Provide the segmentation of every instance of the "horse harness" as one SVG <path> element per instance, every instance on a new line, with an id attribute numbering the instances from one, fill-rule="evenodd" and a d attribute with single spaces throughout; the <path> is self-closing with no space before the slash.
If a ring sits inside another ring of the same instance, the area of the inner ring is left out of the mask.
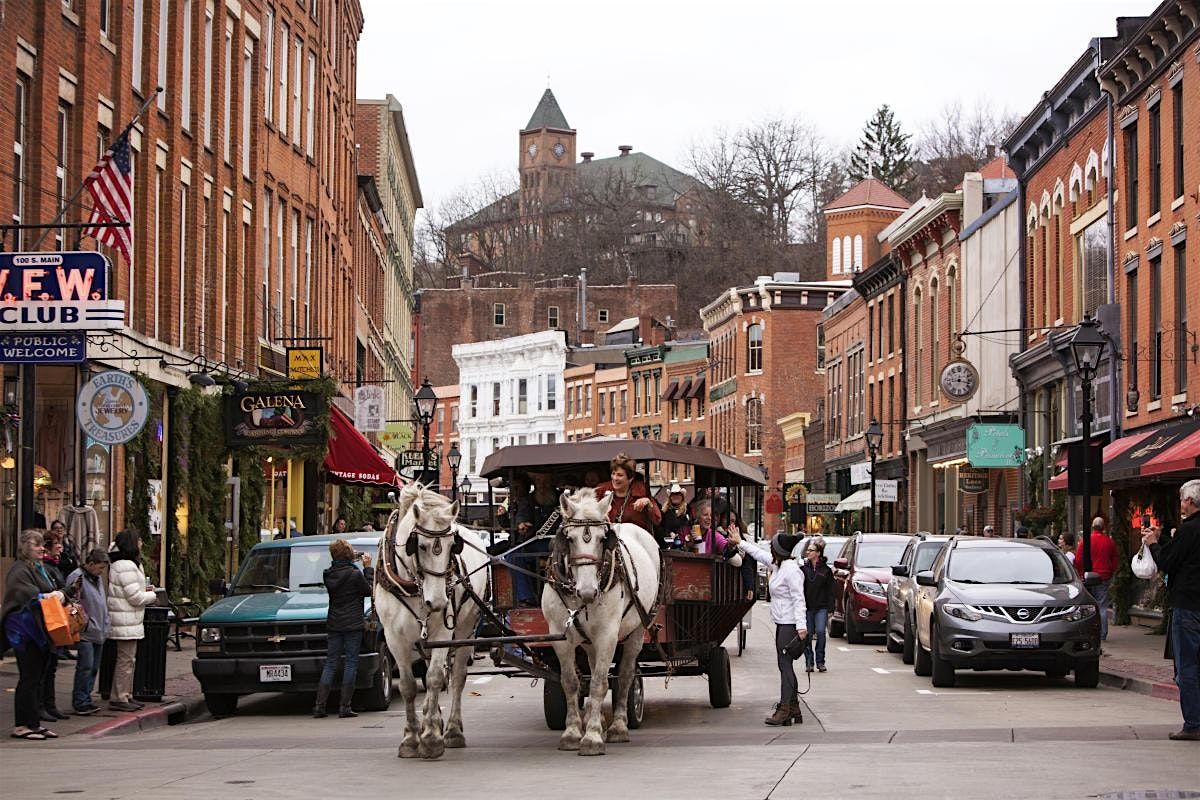
<path id="1" fill-rule="evenodd" d="M 465 599 L 469 598 L 481 603 L 468 580 L 452 581 L 455 577 L 468 574 L 462 560 L 463 540 L 454 530 L 453 522 L 441 531 L 428 529 L 415 522 L 405 542 L 405 553 L 415 561 L 415 579 L 404 579 L 398 574 L 399 568 L 409 571 L 405 564 L 397 559 L 391 533 L 386 533 L 382 538 L 380 560 L 382 569 L 376 572 L 376 582 L 381 585 L 405 607 L 421 625 L 421 640 L 428 639 L 428 614 L 423 618 L 414 611 L 407 601 L 422 595 L 421 586 L 426 575 L 445 578 L 447 603 L 443 610 L 443 624 L 447 630 L 454 630 L 462 603 L 455 603 L 454 587 L 461 584 L 465 587 Z M 423 567 L 420 558 L 419 537 L 433 539 L 432 552 L 435 556 L 443 552 L 442 539 L 453 538 L 453 542 L 449 545 L 451 557 L 445 570 L 433 571 Z"/>

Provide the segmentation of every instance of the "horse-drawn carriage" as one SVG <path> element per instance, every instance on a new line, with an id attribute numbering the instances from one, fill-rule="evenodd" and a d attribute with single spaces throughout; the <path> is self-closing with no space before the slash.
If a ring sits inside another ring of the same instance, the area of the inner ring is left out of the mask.
<path id="1" fill-rule="evenodd" d="M 404 488 L 381 542 L 375 601 L 392 652 L 415 648 L 429 659 L 424 718 L 418 735 L 414 678 L 407 659 L 400 659 L 400 683 L 409 718 L 399 756 L 437 758 L 446 747 L 464 747 L 460 696 L 472 653 L 488 648 L 498 673 L 544 678 L 544 713 L 549 728 L 564 731 L 558 747 L 588 755 L 603 754 L 605 742 L 628 741 L 628 729 L 641 726 L 644 712 L 643 677 L 707 675 L 711 706 L 721 708 L 731 704 L 730 658 L 722 643 L 752 608 L 740 570 L 716 556 L 661 549 L 652 534 L 635 525 L 607 521 L 614 494 L 599 498 L 586 484 L 608 473 L 609 462 L 620 452 L 637 463 L 640 477 L 659 477 L 651 465 L 692 477 L 696 490 L 725 489 L 732 508 L 740 512 L 745 488 L 761 500 L 762 477 L 759 471 L 714 450 L 651 441 L 598 439 L 575 443 L 507 447 L 488 456 L 481 471 L 491 491 L 494 484 L 513 483 L 518 475 L 549 475 L 559 491 L 556 522 L 518 538 L 515 515 L 510 513 L 508 537 L 494 524 L 481 531 L 457 524 L 458 505 L 416 484 Z M 515 602 L 514 575 L 544 581 L 539 608 Z M 448 682 L 453 699 L 445 731 L 437 695 Z M 611 685 L 614 717 L 604 732 L 599 706 Z M 537 542 L 552 544 L 543 560 L 528 557 Z M 585 716 L 577 699 L 587 696 Z"/>
<path id="2" fill-rule="evenodd" d="M 643 720 L 644 677 L 707 675 L 709 682 L 709 700 L 714 709 L 730 705 L 732 688 L 729 654 L 722 644 L 754 604 L 746 598 L 740 571 L 718 557 L 663 549 L 658 603 L 651 630 L 646 631 L 637 660 L 637 674 L 627 700 L 629 728 L 638 728 Z M 764 481 L 759 471 L 715 450 L 646 440 L 596 439 L 566 444 L 517 446 L 500 449 L 485 460 L 481 477 L 509 482 L 520 473 L 539 472 L 552 474 L 557 486 L 581 486 L 590 471 L 607 477 L 609 461 L 621 451 L 639 464 L 641 476 L 651 475 L 651 465 L 656 463 L 665 471 L 675 464 L 677 471 L 691 474 L 698 493 L 708 488 L 728 490 L 729 501 L 740 514 L 741 493 L 735 490 L 748 486 L 758 493 Z M 544 718 L 551 729 L 562 730 L 567 706 L 550 640 L 538 641 L 537 637 L 548 636 L 548 626 L 540 608 L 518 608 L 515 602 L 512 568 L 502 564 L 492 565 L 492 605 L 498 616 L 503 614 L 509 634 L 527 638 L 515 643 L 494 642 L 491 652 L 494 662 L 543 679 Z"/>

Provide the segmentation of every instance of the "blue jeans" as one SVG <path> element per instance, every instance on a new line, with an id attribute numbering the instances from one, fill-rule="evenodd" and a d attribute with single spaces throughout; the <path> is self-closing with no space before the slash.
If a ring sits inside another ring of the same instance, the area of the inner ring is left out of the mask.
<path id="1" fill-rule="evenodd" d="M 824 665 L 826 660 L 826 633 L 828 614 L 828 608 L 811 609 L 807 610 L 806 626 L 807 630 L 807 635 L 805 647 L 805 660 L 807 669 L 814 665 L 814 641 L 815 643 L 815 660 L 817 665 Z"/>
<path id="2" fill-rule="evenodd" d="M 1099 605 L 1100 615 L 1100 635 L 1102 641 L 1106 639 L 1109 625 L 1108 616 L 1109 604 L 1109 595 L 1111 580 L 1101 582 L 1101 583 L 1095 587 L 1091 587 L 1090 592 Z"/>
<path id="3" fill-rule="evenodd" d="M 326 662 L 319 681 L 321 686 L 332 687 L 340 656 L 344 656 L 344 664 L 341 685 L 344 689 L 352 689 L 355 681 L 363 635 L 363 629 L 351 631 L 328 631 Z"/>
<path id="4" fill-rule="evenodd" d="M 1170 636 L 1174 660 L 1176 683 L 1179 689 L 1180 703 L 1185 730 L 1200 731 L 1200 611 L 1174 608 L 1171 612 Z"/>
<path id="5" fill-rule="evenodd" d="M 77 646 L 77 658 L 74 679 L 72 702 L 74 710 L 79 711 L 93 706 L 92 694 L 99 665 L 102 643 L 97 643 L 81 640 Z"/>
<path id="6" fill-rule="evenodd" d="M 547 555 L 549 551 L 549 540 L 541 539 L 529 543 L 506 558 L 513 566 L 536 573 L 538 558 Z M 532 576 L 523 573 L 512 571 L 513 579 L 514 599 L 518 605 L 530 604 L 535 605 L 539 604 L 541 595 L 541 582 Z"/>

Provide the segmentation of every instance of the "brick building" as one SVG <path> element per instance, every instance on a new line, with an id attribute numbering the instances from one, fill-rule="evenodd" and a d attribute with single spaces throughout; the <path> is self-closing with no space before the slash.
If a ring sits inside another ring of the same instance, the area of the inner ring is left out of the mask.
<path id="1" fill-rule="evenodd" d="M 597 396 L 596 375 L 597 368 L 595 364 L 590 364 L 568 367 L 563 373 L 564 397 L 564 433 L 566 441 L 576 441 L 593 437 L 598 435 L 598 421 L 601 405 Z"/>
<path id="2" fill-rule="evenodd" d="M 458 445 L 461 453 L 462 448 L 459 439 L 460 401 L 460 387 L 456 384 L 433 387 L 438 400 L 430 436 L 431 446 L 437 452 L 439 468 L 439 491 L 444 495 L 449 496 L 457 493 L 457 484 L 461 483 L 465 473 L 464 461 L 457 476 L 453 474 L 446 457 L 450 452 L 452 446 Z M 418 438 L 414 440 L 414 446 L 419 447 L 422 441 Z"/>
<path id="3" fill-rule="evenodd" d="M 704 328 L 709 337 L 708 414 L 707 446 L 735 455 L 754 467 L 761 463 L 776 480 L 784 474 L 785 446 L 778 420 L 798 411 L 815 412 L 825 387 L 823 349 L 817 336 L 821 310 L 849 288 L 849 281 L 795 282 L 784 272 L 771 278 L 760 278 L 754 285 L 731 288 L 700 310 Z"/>
<path id="4" fill-rule="evenodd" d="M 878 179 L 868 178 L 857 183 L 846 192 L 826 205 L 823 210 L 826 222 L 826 248 L 827 280 L 844 280 L 877 261 L 884 251 L 884 247 L 875 234 L 887 227 L 911 203 Z"/>
<path id="5" fill-rule="evenodd" d="M 572 282 L 569 286 L 536 286 L 531 279 L 521 278 L 516 285 L 500 287 L 470 287 L 450 289 L 422 289 L 417 292 L 414 319 L 416 350 L 415 374 L 440 376 L 448 380 L 458 374 L 450 349 L 457 343 L 490 341 L 554 329 L 567 331 L 571 346 L 596 338 L 595 331 L 605 329 L 623 319 L 646 317 L 672 324 L 679 316 L 677 288 L 673 285 L 640 285 L 634 281 L 618 286 L 588 286 Z M 581 305 L 587 310 L 582 317 L 578 316 Z"/>

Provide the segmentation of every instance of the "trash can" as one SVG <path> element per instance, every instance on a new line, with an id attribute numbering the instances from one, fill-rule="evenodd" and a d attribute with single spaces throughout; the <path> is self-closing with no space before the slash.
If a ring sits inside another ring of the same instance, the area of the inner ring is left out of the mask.
<path id="1" fill-rule="evenodd" d="M 133 696 L 136 701 L 160 702 L 165 692 L 166 670 L 166 657 L 170 624 L 168 607 L 151 606 L 146 608 L 143 624 L 145 637 L 138 642 L 133 680 Z M 102 650 L 99 674 L 99 687 L 102 698 L 110 699 L 116 654 L 116 644 L 114 640 L 107 640 Z"/>

